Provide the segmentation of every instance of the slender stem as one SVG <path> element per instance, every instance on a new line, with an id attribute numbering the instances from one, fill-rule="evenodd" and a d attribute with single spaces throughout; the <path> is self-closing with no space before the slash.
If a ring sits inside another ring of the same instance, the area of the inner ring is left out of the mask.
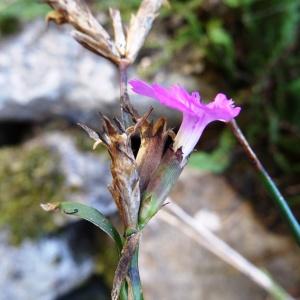
<path id="1" fill-rule="evenodd" d="M 128 79 L 127 72 L 129 64 L 127 60 L 125 59 L 120 61 L 118 65 L 119 69 L 120 85 L 120 95 L 121 117 L 123 125 L 126 130 L 130 125 L 130 118 L 136 118 L 137 114 L 130 102 L 128 91 Z M 139 247 L 137 246 L 136 250 L 133 256 L 129 267 L 128 274 L 129 280 L 125 283 L 128 284 L 127 290 L 124 283 L 121 289 L 121 295 L 120 293 L 121 300 L 133 299 L 134 300 L 143 300 L 143 296 L 142 289 L 139 272 L 138 261 L 138 257 Z"/>
<path id="2" fill-rule="evenodd" d="M 132 287 L 132 291 L 133 297 L 134 300 L 142 300 L 144 299 L 143 296 L 142 288 L 139 271 L 138 260 L 139 248 L 138 246 L 133 257 L 131 263 L 129 270 L 129 276 Z"/>
<path id="3" fill-rule="evenodd" d="M 245 275 L 252 280 L 258 285 L 267 291 L 277 300 L 290 300 L 295 298 L 290 295 L 266 273 L 254 265 L 235 250 L 232 248 L 203 225 L 188 214 L 176 204 L 173 202 L 162 210 L 157 216 L 164 221 L 174 226 L 212 253 Z M 171 202 L 170 197 L 167 202 Z"/>
<path id="4" fill-rule="evenodd" d="M 262 179 L 265 186 L 274 200 L 278 206 L 280 210 L 282 215 L 288 223 L 289 227 L 293 234 L 299 246 L 300 244 L 300 226 L 297 220 L 293 214 L 285 199 L 268 173 L 250 146 L 246 139 L 244 135 L 241 131 L 235 120 L 232 120 L 229 124 L 229 126 L 235 136 L 243 148 L 244 151 L 255 167 L 259 173 Z"/>
<path id="5" fill-rule="evenodd" d="M 128 80 L 127 75 L 128 63 L 127 61 L 123 61 L 121 60 L 119 64 L 120 87 L 120 99 L 121 113 L 121 117 L 123 124 L 126 128 L 128 127 L 130 123 L 130 119 L 129 112 L 131 106 L 130 103 L 128 94 L 127 83 Z"/>

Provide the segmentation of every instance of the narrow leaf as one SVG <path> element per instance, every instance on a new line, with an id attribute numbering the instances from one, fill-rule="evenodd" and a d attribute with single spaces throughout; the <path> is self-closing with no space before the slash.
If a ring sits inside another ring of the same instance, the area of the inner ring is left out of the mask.
<path id="1" fill-rule="evenodd" d="M 122 249 L 122 240 L 118 232 L 108 219 L 101 213 L 96 209 L 85 205 L 80 203 L 72 202 L 61 202 L 55 207 L 62 212 L 68 215 L 72 215 L 77 216 L 88 221 L 92 223 L 98 227 L 112 238 L 116 243 L 119 253 Z"/>

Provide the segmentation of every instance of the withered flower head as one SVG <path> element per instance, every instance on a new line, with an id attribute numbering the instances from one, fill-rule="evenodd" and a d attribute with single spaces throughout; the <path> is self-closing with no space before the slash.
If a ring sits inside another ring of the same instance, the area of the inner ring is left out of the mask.
<path id="1" fill-rule="evenodd" d="M 97 133 L 91 129 L 84 125 L 79 124 L 82 128 L 86 130 L 90 137 L 94 139 L 96 143 L 102 142 L 106 146 L 111 158 L 111 163 L 112 183 L 109 189 L 118 208 L 122 220 L 126 230 L 134 230 L 137 228 L 138 214 L 140 203 L 140 197 L 139 176 L 135 159 L 131 146 L 130 133 L 123 128 L 120 122 L 115 119 L 115 125 L 106 117 L 102 115 L 103 121 L 103 125 L 101 133 Z"/>

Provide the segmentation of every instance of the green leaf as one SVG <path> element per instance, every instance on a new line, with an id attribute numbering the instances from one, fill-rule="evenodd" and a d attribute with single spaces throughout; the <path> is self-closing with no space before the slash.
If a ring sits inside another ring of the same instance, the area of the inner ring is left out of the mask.
<path id="1" fill-rule="evenodd" d="M 111 237 L 116 243 L 119 253 L 122 249 L 122 239 L 118 232 L 108 219 L 104 215 L 94 208 L 85 205 L 80 203 L 72 202 L 61 202 L 58 207 L 60 211 L 68 215 L 72 215 L 77 216 L 88 221 L 92 223 L 98 227 Z"/>

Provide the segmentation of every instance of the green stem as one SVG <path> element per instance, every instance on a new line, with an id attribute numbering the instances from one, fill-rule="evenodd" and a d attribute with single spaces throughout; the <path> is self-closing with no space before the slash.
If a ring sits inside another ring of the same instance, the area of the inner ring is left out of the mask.
<path id="1" fill-rule="evenodd" d="M 123 300 L 128 300 L 128 295 L 127 297 L 128 293 L 128 290 L 126 282 L 125 281 L 122 285 L 120 293 L 120 299 Z"/>
<path id="2" fill-rule="evenodd" d="M 139 271 L 138 261 L 139 247 L 137 247 L 137 248 L 131 262 L 128 274 L 129 274 L 130 281 L 132 286 L 133 300 L 142 300 L 144 299 L 143 296 L 142 288 Z"/>
<path id="3" fill-rule="evenodd" d="M 299 246 L 300 244 L 300 226 L 297 220 L 293 214 L 285 199 L 268 173 L 262 164 L 259 160 L 247 141 L 245 137 L 241 131 L 235 120 L 229 122 L 229 126 L 235 136 L 243 148 L 246 154 L 252 162 L 259 173 L 265 186 L 274 200 L 278 206 L 280 210 L 282 215 L 287 222 Z"/>
<path id="4" fill-rule="evenodd" d="M 293 298 L 281 287 L 274 282 L 272 287 L 269 291 L 271 296 L 276 300 L 293 300 Z"/>

